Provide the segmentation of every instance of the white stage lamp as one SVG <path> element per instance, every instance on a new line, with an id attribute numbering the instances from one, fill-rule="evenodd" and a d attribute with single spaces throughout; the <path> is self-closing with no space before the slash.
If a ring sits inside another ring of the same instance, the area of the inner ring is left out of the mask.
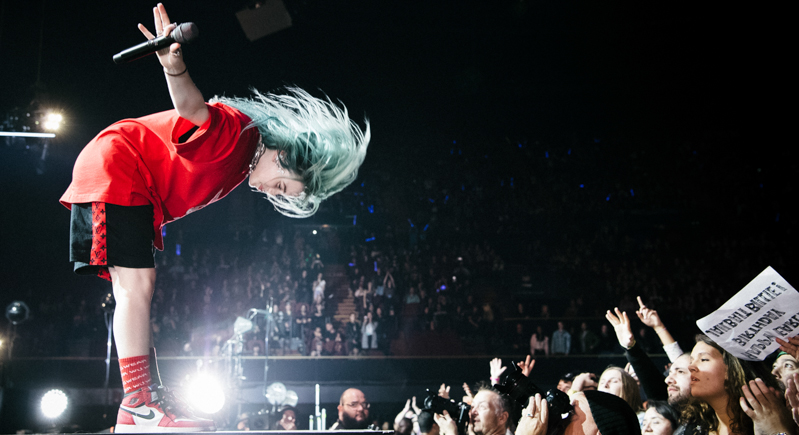
<path id="1" fill-rule="evenodd" d="M 214 414 L 220 411 L 224 407 L 225 401 L 225 393 L 218 381 L 212 377 L 206 374 L 198 374 L 191 379 L 186 390 L 188 400 L 191 405 L 198 410 L 206 414 Z"/>
<path id="2" fill-rule="evenodd" d="M 41 409 L 44 416 L 50 419 L 55 419 L 61 416 L 67 408 L 68 404 L 68 399 L 65 393 L 61 390 L 53 389 L 44 394 L 41 400 Z"/>

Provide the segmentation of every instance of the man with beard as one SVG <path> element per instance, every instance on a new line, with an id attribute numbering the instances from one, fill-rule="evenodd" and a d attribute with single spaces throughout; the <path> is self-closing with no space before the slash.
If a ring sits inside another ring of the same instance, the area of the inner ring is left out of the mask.
<path id="1" fill-rule="evenodd" d="M 338 407 L 338 419 L 330 428 L 330 430 L 351 430 L 366 429 L 369 424 L 369 411 L 370 405 L 367 401 L 363 392 L 355 388 L 351 388 L 344 391 L 340 399 L 340 403 Z"/>
<path id="2" fill-rule="evenodd" d="M 668 403 L 679 412 L 681 408 L 691 397 L 691 386 L 689 366 L 690 362 L 690 354 L 685 353 L 676 359 L 669 369 L 669 374 L 664 381 L 667 385 Z"/>
<path id="3" fill-rule="evenodd" d="M 667 384 L 668 402 L 675 410 L 678 414 L 681 413 L 682 409 L 691 399 L 691 374 L 689 368 L 691 357 L 689 353 L 684 353 L 673 362 L 669 369 L 669 374 L 664 381 Z M 672 435 L 683 435 L 688 427 L 691 423 L 682 422 L 674 431 Z"/>

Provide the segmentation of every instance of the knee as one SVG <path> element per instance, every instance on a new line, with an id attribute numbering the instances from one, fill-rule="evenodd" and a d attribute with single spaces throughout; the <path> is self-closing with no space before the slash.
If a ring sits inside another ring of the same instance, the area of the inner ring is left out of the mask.
<path id="1" fill-rule="evenodd" d="M 112 283 L 114 296 L 118 303 L 121 301 L 140 300 L 144 299 L 150 301 L 154 292 L 155 276 L 155 269 L 134 269 L 117 267 L 109 268 L 112 279 Z"/>

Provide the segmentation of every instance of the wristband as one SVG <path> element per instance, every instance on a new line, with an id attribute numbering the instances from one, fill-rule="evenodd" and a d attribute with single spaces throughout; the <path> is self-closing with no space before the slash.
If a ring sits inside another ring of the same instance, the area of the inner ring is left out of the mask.
<path id="1" fill-rule="evenodd" d="M 626 350 L 630 350 L 631 348 L 635 346 L 636 342 L 635 339 L 633 339 L 631 345 L 630 343 L 629 347 L 625 347 Z"/>
<path id="2" fill-rule="evenodd" d="M 164 72 L 166 75 L 174 77 L 182 75 L 186 73 L 188 69 L 187 65 L 183 72 L 181 72 L 176 74 L 171 74 L 164 69 Z"/>
<path id="3" fill-rule="evenodd" d="M 492 383 L 493 384 L 499 384 L 499 377 L 491 377 L 490 380 Z"/>

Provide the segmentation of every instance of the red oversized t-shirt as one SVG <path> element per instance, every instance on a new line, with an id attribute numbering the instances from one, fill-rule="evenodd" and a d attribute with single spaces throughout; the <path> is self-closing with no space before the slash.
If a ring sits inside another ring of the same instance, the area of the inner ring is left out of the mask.
<path id="1" fill-rule="evenodd" d="M 77 203 L 102 202 L 125 206 L 154 205 L 155 247 L 163 251 L 161 227 L 168 223 L 200 209 L 224 197 L 246 178 L 260 137 L 256 128 L 243 130 L 250 122 L 250 118 L 233 108 L 220 103 L 207 104 L 210 115 L 209 120 L 182 143 L 178 143 L 179 138 L 195 126 L 178 115 L 175 109 L 139 118 L 119 121 L 101 132 L 83 149 L 75 163 L 72 182 L 59 201 L 68 208 Z"/>

